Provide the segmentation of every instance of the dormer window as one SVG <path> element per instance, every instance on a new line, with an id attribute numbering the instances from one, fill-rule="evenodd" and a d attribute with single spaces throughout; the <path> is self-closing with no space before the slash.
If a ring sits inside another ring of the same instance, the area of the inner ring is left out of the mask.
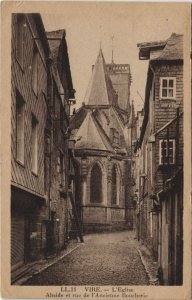
<path id="1" fill-rule="evenodd" d="M 176 78 L 174 77 L 161 77 L 160 80 L 161 80 L 160 85 L 160 98 L 163 99 L 167 99 L 174 100 L 176 97 Z"/>
<path id="2" fill-rule="evenodd" d="M 111 128 L 110 131 L 110 133 L 112 144 L 117 145 L 119 145 L 119 134 L 118 130 L 114 129 L 116 128 Z"/>

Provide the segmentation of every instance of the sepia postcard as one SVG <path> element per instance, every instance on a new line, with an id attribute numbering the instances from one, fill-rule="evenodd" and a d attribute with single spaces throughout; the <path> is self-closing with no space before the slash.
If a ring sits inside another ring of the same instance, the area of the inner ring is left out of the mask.
<path id="1" fill-rule="evenodd" d="M 2 17 L 1 46 L 1 209 L 1 297 L 15 299 L 137 299 L 191 300 L 191 103 L 191 3 L 126 2 L 2 1 L 1 6 Z"/>

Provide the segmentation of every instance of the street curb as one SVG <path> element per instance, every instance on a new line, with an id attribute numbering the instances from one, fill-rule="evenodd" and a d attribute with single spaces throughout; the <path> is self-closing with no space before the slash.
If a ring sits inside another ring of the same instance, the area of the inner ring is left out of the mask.
<path id="1" fill-rule="evenodd" d="M 150 271 L 149 270 L 148 266 L 139 248 L 138 247 L 136 248 L 138 252 L 142 263 L 144 267 L 147 274 L 147 276 L 149 280 L 149 285 L 160 285 L 159 282 L 158 278 L 151 275 Z"/>
<path id="2" fill-rule="evenodd" d="M 22 285 L 27 281 L 35 276 L 39 274 L 50 267 L 57 263 L 65 257 L 74 251 L 81 246 L 82 246 L 83 243 L 79 243 L 77 246 L 71 249 L 66 253 L 65 253 L 61 256 L 56 259 L 49 264 L 41 268 L 37 271 L 36 270 L 33 274 L 26 276 L 25 276 L 19 279 L 15 282 L 14 281 L 14 285 Z"/>

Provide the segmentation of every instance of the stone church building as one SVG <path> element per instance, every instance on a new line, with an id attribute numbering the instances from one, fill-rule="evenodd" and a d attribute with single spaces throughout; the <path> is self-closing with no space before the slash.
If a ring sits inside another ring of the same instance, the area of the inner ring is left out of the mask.
<path id="1" fill-rule="evenodd" d="M 133 187 L 131 147 L 133 132 L 132 128 L 134 116 L 132 114 L 133 110 L 130 104 L 130 89 L 131 79 L 130 66 L 127 64 L 106 64 L 101 48 L 95 64 L 92 68 L 92 73 L 85 97 L 85 101 L 77 112 L 71 117 L 71 138 L 74 142 L 74 153 L 76 164 L 75 189 L 75 199 L 77 206 L 79 216 L 84 231 L 94 231 L 133 228 L 134 216 L 132 185 Z"/>

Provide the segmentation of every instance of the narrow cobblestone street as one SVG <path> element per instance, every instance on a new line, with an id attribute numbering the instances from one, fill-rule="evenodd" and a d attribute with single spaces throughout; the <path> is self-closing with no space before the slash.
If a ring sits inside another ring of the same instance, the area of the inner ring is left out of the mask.
<path id="1" fill-rule="evenodd" d="M 137 247 L 137 242 L 134 238 L 134 233 L 130 231 L 123 231 L 123 232 L 91 234 L 85 236 L 85 242 L 77 249 L 68 255 L 62 260 L 46 270 L 29 280 L 25 285 L 147 285 L 149 284 L 146 272 L 142 263 L 136 247 Z"/>

